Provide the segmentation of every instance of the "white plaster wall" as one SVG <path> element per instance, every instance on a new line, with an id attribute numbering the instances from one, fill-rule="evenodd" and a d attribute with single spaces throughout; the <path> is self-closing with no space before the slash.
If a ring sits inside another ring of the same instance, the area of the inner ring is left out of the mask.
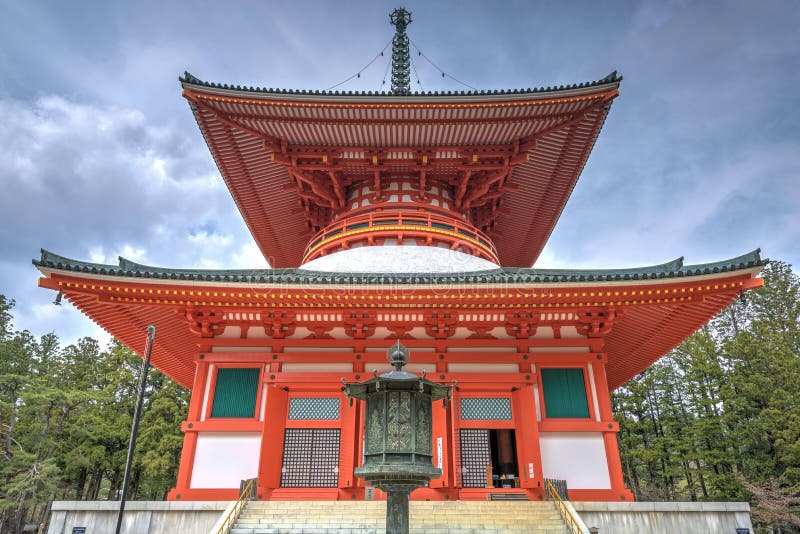
<path id="1" fill-rule="evenodd" d="M 385 347 L 366 347 L 364 352 L 372 353 L 377 352 L 382 353 L 386 353 L 389 349 Z M 436 352 L 434 347 L 414 347 L 413 350 L 414 353 L 425 352 Z"/>
<path id="2" fill-rule="evenodd" d="M 579 334 L 576 327 L 571 325 L 565 325 L 560 328 L 560 335 L 562 339 L 580 339 L 586 337 L 580 334 Z"/>
<path id="3" fill-rule="evenodd" d="M 299 268 L 304 270 L 330 272 L 371 272 L 394 273 L 447 273 L 468 272 L 498 269 L 498 265 L 487 260 L 463 253 L 429 246 L 385 246 L 371 246 L 340 251 L 309 261 Z"/>
<path id="4" fill-rule="evenodd" d="M 461 340 L 466 339 L 474 333 L 471 330 L 462 326 L 460 326 L 455 329 L 455 331 L 450 338 L 453 339 L 457 339 Z"/>
<path id="5" fill-rule="evenodd" d="M 215 346 L 211 348 L 211 352 L 216 352 L 220 353 L 229 352 L 252 353 L 261 353 L 272 352 L 272 346 Z"/>
<path id="6" fill-rule="evenodd" d="M 326 372 L 331 372 L 348 373 L 352 372 L 353 364 L 344 362 L 340 363 L 332 362 L 327 363 L 319 362 L 314 363 L 283 363 L 280 371 L 287 372 L 317 373 Z"/>
<path id="7" fill-rule="evenodd" d="M 241 338 L 241 328 L 238 326 L 226 326 L 221 334 L 214 336 L 217 338 L 223 338 L 227 339 L 232 338 Z"/>
<path id="8" fill-rule="evenodd" d="M 428 373 L 432 373 L 436 371 L 436 363 L 410 363 L 403 367 L 404 371 L 412 373 L 421 373 L 424 371 Z M 389 363 L 365 363 L 365 372 L 372 373 L 375 369 L 380 374 L 387 373 L 396 369 Z"/>
<path id="9" fill-rule="evenodd" d="M 450 363 L 448 366 L 448 371 L 452 373 L 460 372 L 463 373 L 519 373 L 519 365 L 515 363 L 497 363 L 493 364 L 471 363 Z"/>
<path id="10" fill-rule="evenodd" d="M 535 334 L 531 338 L 538 339 L 554 339 L 554 332 L 552 327 L 548 326 L 540 326 L 536 328 Z"/>
<path id="11" fill-rule="evenodd" d="M 263 339 L 272 337 L 266 333 L 265 327 L 261 326 L 250 326 L 247 333 L 247 337 L 250 339 Z"/>
<path id="12" fill-rule="evenodd" d="M 329 347 L 319 346 L 315 347 L 307 346 L 284 346 L 284 352 L 289 353 L 301 352 L 326 353 L 352 353 L 354 349 L 347 347 Z"/>
<path id="13" fill-rule="evenodd" d="M 488 331 L 488 334 L 496 338 L 501 339 L 511 339 L 512 337 L 506 331 L 505 327 L 499 326 L 492 329 Z"/>
<path id="14" fill-rule="evenodd" d="M 257 477 L 261 438 L 260 433 L 230 432 L 199 432 L 192 473 L 190 488 L 238 488 L 241 480 Z"/>
<path id="15" fill-rule="evenodd" d="M 489 346 L 471 346 L 467 347 L 448 347 L 446 352 L 453 353 L 495 353 L 499 352 L 506 353 L 513 353 L 517 351 L 516 347 L 507 347 L 499 346 L 495 347 Z"/>
<path id="16" fill-rule="evenodd" d="M 541 432 L 539 435 L 544 478 L 565 479 L 569 489 L 611 489 L 604 443 L 602 433 L 596 432 Z"/>
<path id="17" fill-rule="evenodd" d="M 538 353 L 583 353 L 590 352 L 589 347 L 583 346 L 566 347 L 560 346 L 552 346 L 548 347 L 541 346 L 537 347 L 531 347 L 529 352 Z"/>

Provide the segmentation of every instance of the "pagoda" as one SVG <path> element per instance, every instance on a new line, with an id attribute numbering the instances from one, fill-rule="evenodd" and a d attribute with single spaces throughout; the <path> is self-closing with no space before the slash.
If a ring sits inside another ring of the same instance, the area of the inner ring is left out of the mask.
<path id="1" fill-rule="evenodd" d="M 413 499 L 485 500 L 500 493 L 533 500 L 543 499 L 544 479 L 565 479 L 571 500 L 632 501 L 623 477 L 609 393 L 648 367 L 746 291 L 763 285 L 757 275 L 764 264 L 757 251 L 716 263 L 686 266 L 681 259 L 648 267 L 601 270 L 559 270 L 532 268 L 565 206 L 619 90 L 621 78 L 614 73 L 591 83 L 523 90 L 419 93 L 409 91 L 408 11 L 395 10 L 391 92 L 383 93 L 268 89 L 207 83 L 188 73 L 180 78 L 184 96 L 248 228 L 272 268 L 261 270 L 206 270 L 151 267 L 120 258 L 118 266 L 71 260 L 46 251 L 34 263 L 42 273 L 39 285 L 56 291 L 125 345 L 142 355 L 145 327 L 154 324 L 158 333 L 152 364 L 192 392 L 178 477 L 169 500 L 229 500 L 237 496 L 241 479 L 257 478 L 259 499 L 366 499 L 375 493 L 353 474 L 364 457 L 364 406 L 346 402 L 341 381 L 357 382 L 390 369 L 384 353 L 399 340 L 412 353 L 407 369 L 440 384 L 457 383 L 450 402 L 433 404 L 433 463 L 443 474 L 412 494 Z"/>

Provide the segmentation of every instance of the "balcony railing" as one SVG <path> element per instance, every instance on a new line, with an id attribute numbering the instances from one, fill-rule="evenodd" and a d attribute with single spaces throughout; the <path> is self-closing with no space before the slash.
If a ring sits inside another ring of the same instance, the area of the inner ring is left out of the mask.
<path id="1" fill-rule="evenodd" d="M 498 262 L 496 250 L 490 238 L 466 221 L 433 213 L 417 211 L 388 210 L 367 213 L 337 220 L 315 235 L 306 247 L 304 258 L 304 262 L 314 259 L 326 253 L 331 249 L 338 249 L 345 242 L 353 242 L 374 237 L 387 237 L 410 234 L 409 238 L 419 236 L 466 247 L 475 255 L 496 263 Z"/>

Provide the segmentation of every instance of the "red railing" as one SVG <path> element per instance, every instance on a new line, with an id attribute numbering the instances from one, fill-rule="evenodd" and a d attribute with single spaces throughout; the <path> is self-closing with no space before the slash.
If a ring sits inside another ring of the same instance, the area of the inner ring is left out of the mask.
<path id="1" fill-rule="evenodd" d="M 458 243 L 473 251 L 474 255 L 498 263 L 497 252 L 490 238 L 467 221 L 424 211 L 398 210 L 374 211 L 337 220 L 315 235 L 305 249 L 304 262 L 314 259 L 334 248 L 338 248 L 345 241 L 357 241 L 367 238 L 364 234 L 382 237 L 390 235 L 406 234 L 431 236 L 442 242 Z M 402 225 L 404 229 L 396 229 Z"/>

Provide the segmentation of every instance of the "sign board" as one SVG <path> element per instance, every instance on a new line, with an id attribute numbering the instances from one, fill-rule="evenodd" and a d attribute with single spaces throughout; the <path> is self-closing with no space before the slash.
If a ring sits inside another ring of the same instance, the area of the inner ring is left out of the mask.
<path id="1" fill-rule="evenodd" d="M 365 490 L 365 499 L 368 500 L 374 500 L 375 498 L 375 488 L 373 487 L 366 487 Z"/>
<path id="2" fill-rule="evenodd" d="M 750 534 L 750 532 L 751 532 L 749 528 L 736 528 L 736 534 Z"/>
<path id="3" fill-rule="evenodd" d="M 443 440 L 440 436 L 438 439 L 437 437 L 437 467 L 442 470 L 443 462 Z"/>
<path id="4" fill-rule="evenodd" d="M 86 534 L 87 527 L 73 527 L 72 530 L 72 534 Z"/>

